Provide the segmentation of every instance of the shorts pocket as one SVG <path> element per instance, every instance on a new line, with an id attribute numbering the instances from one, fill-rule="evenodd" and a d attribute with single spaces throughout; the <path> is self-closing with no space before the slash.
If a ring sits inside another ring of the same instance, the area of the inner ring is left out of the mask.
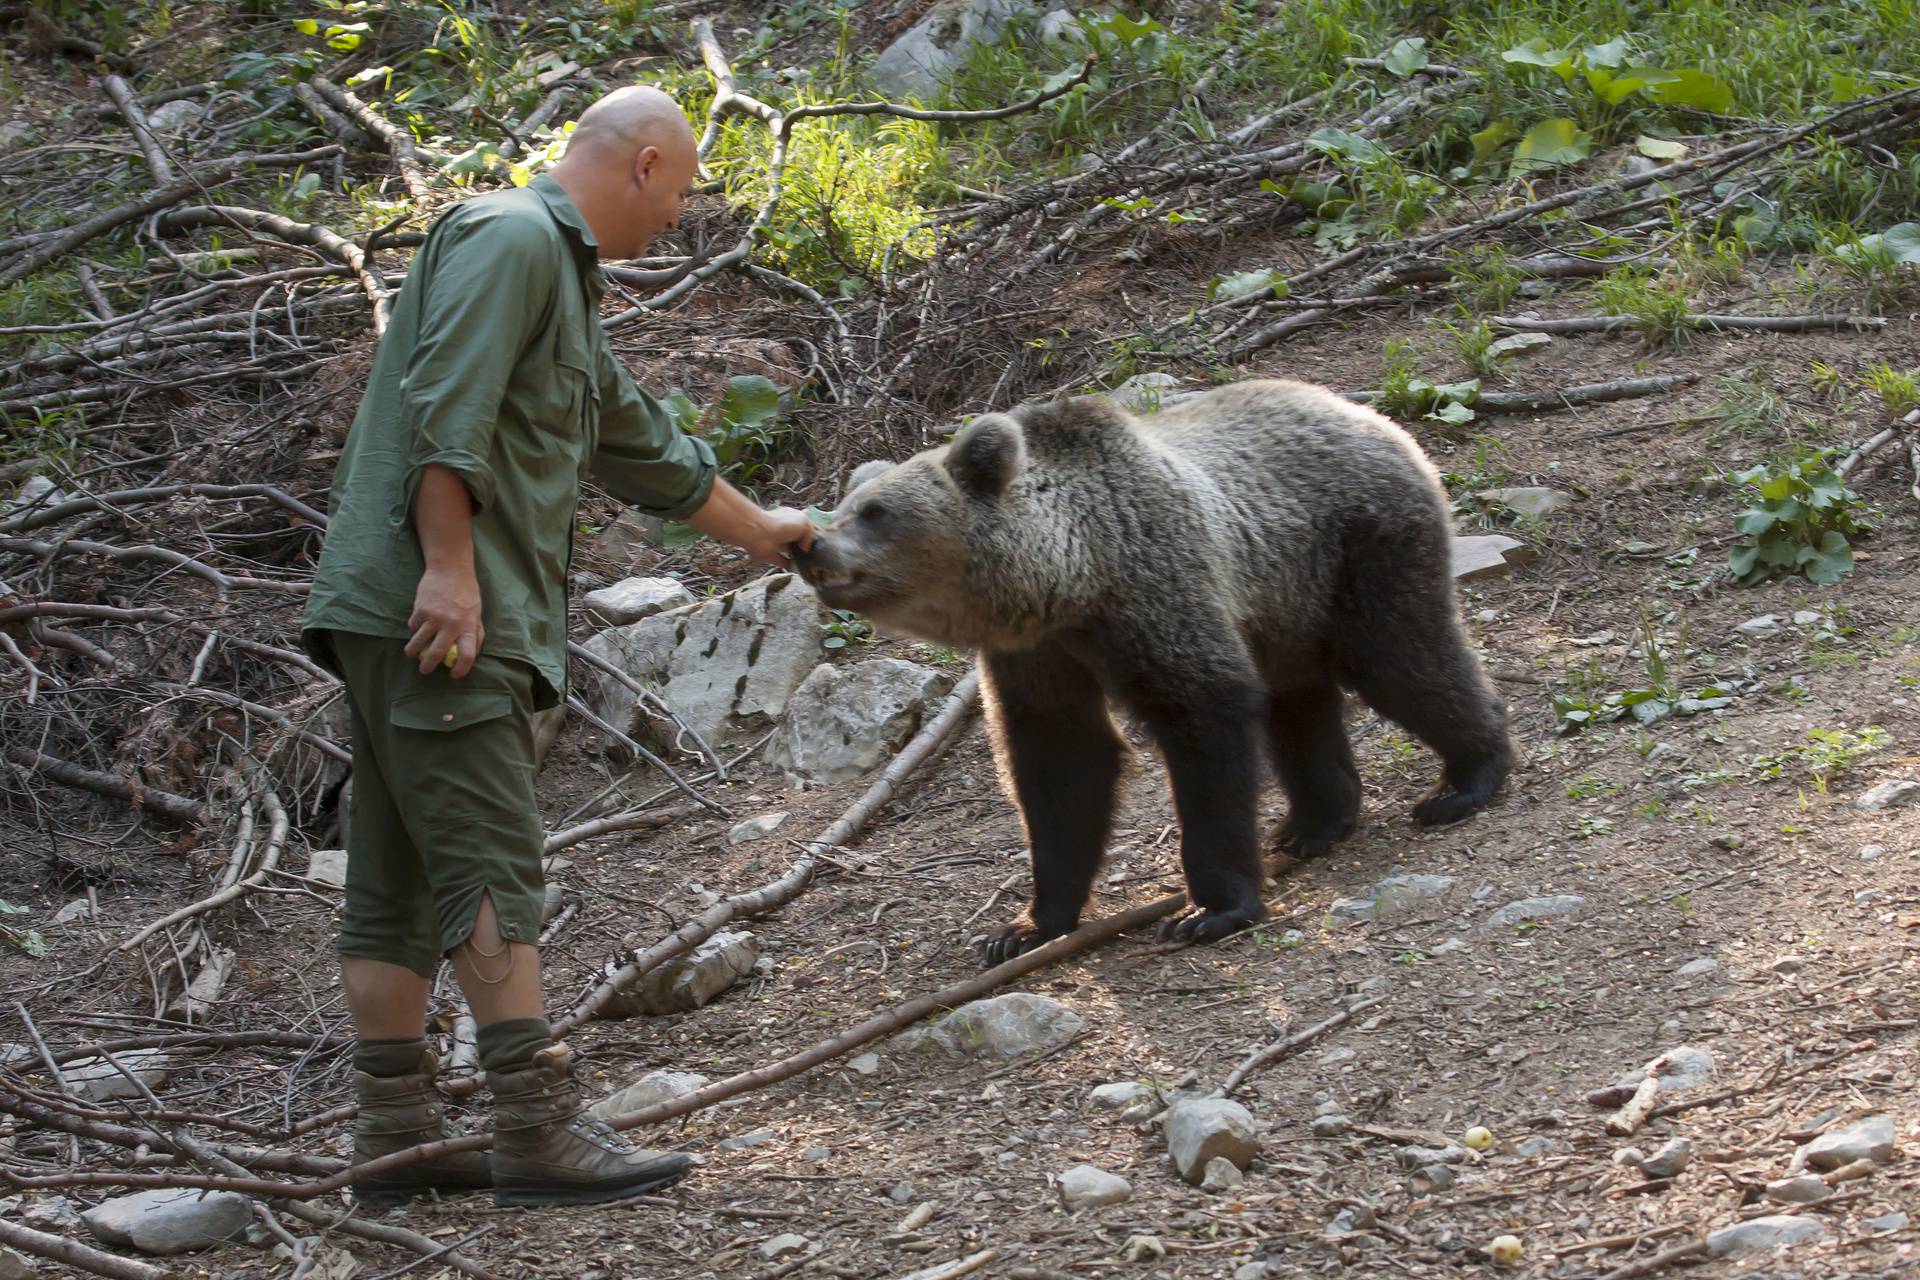
<path id="1" fill-rule="evenodd" d="M 497 689 L 433 689 L 409 694 L 394 700 L 389 709 L 389 723 L 398 728 L 439 732 L 449 732 L 509 715 L 513 712 L 514 700 L 510 692 Z"/>

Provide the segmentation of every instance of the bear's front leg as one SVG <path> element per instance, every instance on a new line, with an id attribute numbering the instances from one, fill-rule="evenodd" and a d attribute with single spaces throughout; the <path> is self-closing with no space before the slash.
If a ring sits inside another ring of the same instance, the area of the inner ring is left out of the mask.
<path id="1" fill-rule="evenodd" d="M 1166 761 L 1181 833 L 1181 859 L 1189 896 L 1189 908 L 1161 924 L 1160 939 L 1206 943 L 1233 934 L 1265 918 L 1265 909 L 1259 893 L 1261 878 L 1258 838 L 1259 738 L 1254 718 L 1261 695 L 1251 686 L 1231 685 L 1211 690 L 1193 689 L 1176 705 L 1142 708 Z"/>
<path id="2" fill-rule="evenodd" d="M 1091 673 L 1057 646 L 1045 645 L 1036 650 L 986 655 L 984 660 L 986 712 L 1000 766 L 1022 818 L 1030 849 L 1034 893 L 1025 913 L 989 934 L 984 957 L 994 966 L 1076 928 L 1106 847 L 1125 746 L 1108 713 L 1105 695 Z"/>

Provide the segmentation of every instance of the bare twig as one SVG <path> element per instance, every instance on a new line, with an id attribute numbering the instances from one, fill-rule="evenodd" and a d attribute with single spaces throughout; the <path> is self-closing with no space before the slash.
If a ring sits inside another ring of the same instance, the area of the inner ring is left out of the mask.
<path id="1" fill-rule="evenodd" d="M 1385 997 L 1377 997 L 1362 1002 L 1338 1013 L 1300 1032 L 1257 1050 L 1232 1072 L 1215 1092 L 1216 1097 L 1227 1098 L 1255 1071 L 1298 1051 L 1329 1031 L 1349 1021 L 1354 1017 L 1383 1003 Z"/>
<path id="2" fill-rule="evenodd" d="M 364 131 L 382 140 L 392 155 L 410 195 L 417 201 L 428 198 L 432 178 L 428 158 L 434 154 L 417 146 L 410 135 L 384 118 L 365 102 L 349 91 L 319 75 L 311 79 L 313 89 Z"/>
<path id="3" fill-rule="evenodd" d="M 383 334 L 392 308 L 388 286 L 377 265 L 361 247 L 323 226 L 298 222 L 280 215 L 239 206 L 205 205 L 175 209 L 160 219 L 163 230 L 177 231 L 199 226 L 235 226 L 253 232 L 263 232 L 290 243 L 306 245 L 320 249 L 348 268 L 355 276 L 372 307 L 375 336 Z"/>
<path id="4" fill-rule="evenodd" d="M 0 1243 L 44 1259 L 115 1280 L 177 1280 L 178 1272 L 92 1248 L 71 1237 L 52 1235 L 17 1224 L 9 1217 L 0 1217 Z"/>
<path id="5" fill-rule="evenodd" d="M 1824 331 L 1863 331 L 1884 329 L 1886 318 L 1835 314 L 1811 314 L 1776 316 L 1756 316 L 1709 314 L 1689 314 L 1680 322 L 1692 329 L 1733 331 L 1742 330 L 1793 333 Z M 1541 319 L 1496 316 L 1487 321 L 1492 327 L 1506 331 L 1570 335 L 1617 332 L 1645 328 L 1651 323 L 1639 317 L 1617 316 Z"/>
<path id="6" fill-rule="evenodd" d="M 164 187 L 176 181 L 173 170 L 150 126 L 145 113 L 124 79 L 116 74 L 109 74 L 101 79 L 101 87 L 125 120 L 134 136 L 143 158 L 156 183 Z"/>
<path id="7" fill-rule="evenodd" d="M 146 926 L 118 945 L 117 950 L 124 952 L 132 950 L 162 930 L 217 909 L 255 889 L 278 864 L 289 828 L 289 819 L 276 793 L 270 789 L 262 789 L 260 799 L 270 824 L 266 845 L 256 868 L 251 874 L 226 885 L 210 896 L 173 912 Z"/>
<path id="8" fill-rule="evenodd" d="M 124 801 L 139 809 L 200 826 L 210 819 L 205 805 L 198 801 L 101 772 L 87 769 L 46 754 L 20 743 L 10 741 L 0 745 L 8 759 L 60 783 Z"/>

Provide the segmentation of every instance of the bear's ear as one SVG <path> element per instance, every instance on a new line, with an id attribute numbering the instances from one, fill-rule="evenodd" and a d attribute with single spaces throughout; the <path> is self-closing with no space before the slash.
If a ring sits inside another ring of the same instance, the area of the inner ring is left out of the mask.
<path id="1" fill-rule="evenodd" d="M 1018 422 L 1006 415 L 989 413 L 977 417 L 953 438 L 945 464 L 950 474 L 963 491 L 989 497 L 1002 494 L 1025 467 L 1026 451 L 1022 430 Z"/>
<path id="2" fill-rule="evenodd" d="M 855 468 L 848 479 L 845 491 L 849 495 L 869 481 L 893 469 L 895 464 L 888 460 L 877 459 L 866 462 Z"/>

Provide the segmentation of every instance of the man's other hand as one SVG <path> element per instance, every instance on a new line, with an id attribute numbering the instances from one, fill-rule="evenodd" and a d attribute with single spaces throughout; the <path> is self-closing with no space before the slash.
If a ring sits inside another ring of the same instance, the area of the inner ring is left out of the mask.
<path id="1" fill-rule="evenodd" d="M 482 623 L 482 599 L 476 576 L 471 570 L 429 568 L 421 576 L 408 626 L 414 631 L 405 649 L 406 656 L 419 658 L 421 674 L 429 674 L 444 663 L 450 648 L 458 649 L 450 672 L 455 679 L 463 678 L 471 669 L 484 644 L 485 632 Z"/>

